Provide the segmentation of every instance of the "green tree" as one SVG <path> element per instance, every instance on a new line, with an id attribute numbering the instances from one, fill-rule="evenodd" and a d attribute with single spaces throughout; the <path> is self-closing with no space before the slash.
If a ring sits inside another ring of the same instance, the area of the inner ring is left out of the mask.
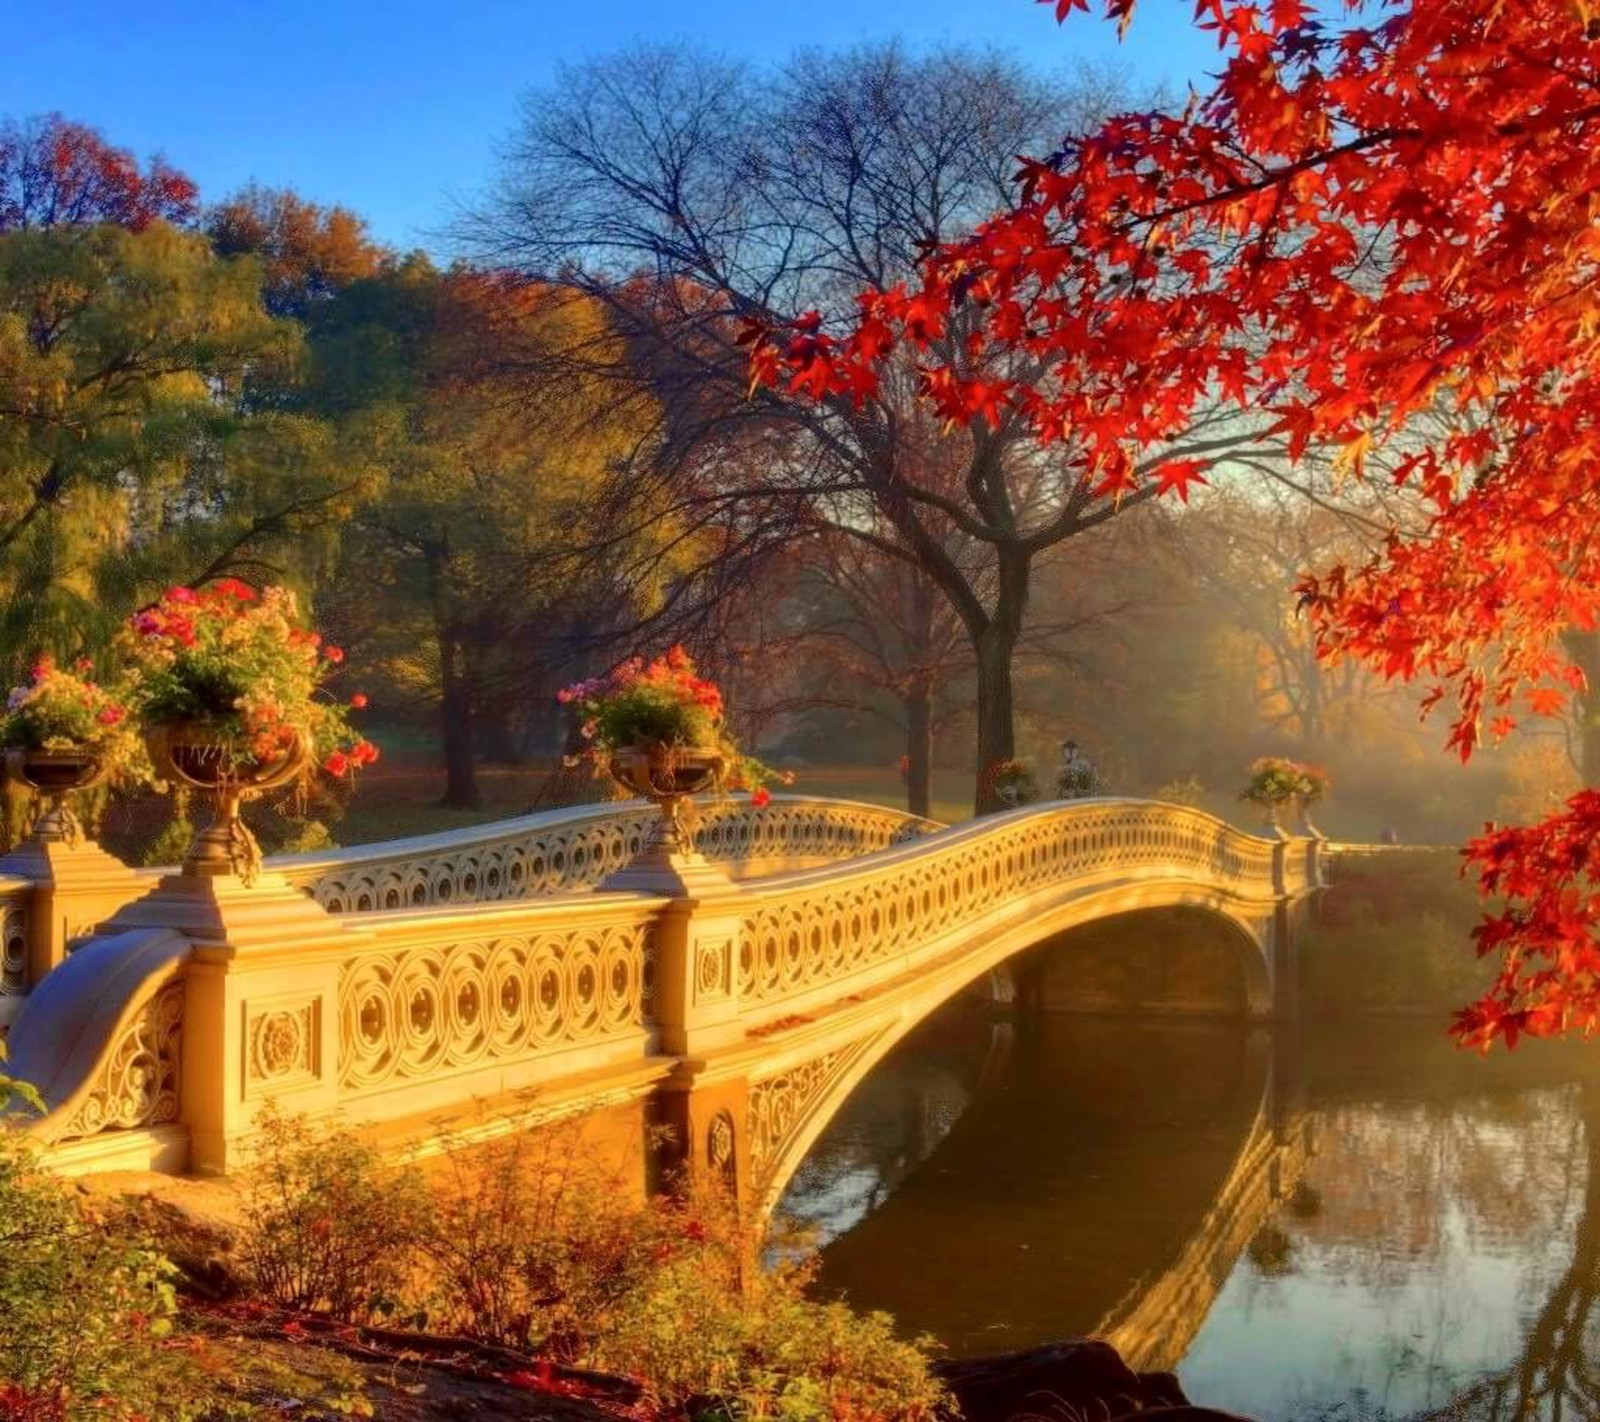
<path id="1" fill-rule="evenodd" d="M 137 231 L 111 224 L 20 229 L 0 234 L 0 650 L 9 669 L 40 648 L 70 656 L 98 642 L 114 621 L 173 581 L 201 581 L 228 573 L 274 577 L 305 569 L 308 527 L 325 523 L 361 484 L 361 466 L 332 430 L 307 415 L 273 409 L 255 396 L 263 384 L 291 379 L 300 345 L 298 328 L 263 311 L 257 262 L 217 258 L 203 236 L 156 221 Z"/>
<path id="2" fill-rule="evenodd" d="M 348 530 L 336 598 L 363 660 L 403 694 L 435 706 L 446 765 L 445 805 L 470 809 L 481 802 L 474 761 L 476 723 L 507 686 L 522 686 L 546 654 L 553 607 L 577 597 L 610 598 L 578 563 L 574 529 L 592 516 L 596 491 L 649 433 L 651 416 L 600 375 L 586 376 L 551 358 L 553 351 L 610 344 L 599 306 L 568 292 L 464 268 L 441 272 L 419 257 L 353 284 L 310 315 L 314 364 L 311 398 L 328 417 L 359 426 L 387 474 L 381 493 L 364 503 Z"/>

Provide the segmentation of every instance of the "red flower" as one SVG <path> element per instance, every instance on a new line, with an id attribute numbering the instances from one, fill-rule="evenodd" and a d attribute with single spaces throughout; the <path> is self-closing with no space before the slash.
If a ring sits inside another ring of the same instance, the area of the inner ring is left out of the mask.
<path id="1" fill-rule="evenodd" d="M 373 742 L 363 739 L 354 746 L 350 753 L 350 758 L 356 766 L 365 766 L 375 763 L 379 757 L 379 749 Z"/>
<path id="2" fill-rule="evenodd" d="M 366 709 L 369 704 L 368 697 L 363 693 L 357 692 L 351 698 L 349 703 L 352 708 L 359 710 Z"/>
<path id="3" fill-rule="evenodd" d="M 350 759 L 345 753 L 337 750 L 328 755 L 323 764 L 323 769 L 329 774 L 335 776 L 343 776 L 350 768 Z"/>
<path id="4" fill-rule="evenodd" d="M 107 705 L 99 714 L 97 718 L 100 724 L 108 726 L 114 726 L 121 722 L 124 718 L 125 713 L 121 707 L 114 705 Z"/>
<path id="5" fill-rule="evenodd" d="M 336 664 L 341 663 L 344 659 L 344 653 L 341 648 L 330 644 L 323 648 L 323 656 L 331 663 Z"/>
<path id="6" fill-rule="evenodd" d="M 164 601 L 179 603 L 193 603 L 197 601 L 196 594 L 189 588 L 182 586 L 174 586 L 167 589 L 163 597 Z"/>
<path id="7" fill-rule="evenodd" d="M 770 792 L 764 786 L 754 791 L 751 796 L 750 803 L 752 807 L 761 808 L 771 803 L 772 797 Z"/>

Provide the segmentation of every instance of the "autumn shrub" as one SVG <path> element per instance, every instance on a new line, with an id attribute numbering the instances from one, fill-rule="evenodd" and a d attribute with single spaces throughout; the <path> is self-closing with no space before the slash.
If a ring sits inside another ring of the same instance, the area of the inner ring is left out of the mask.
<path id="1" fill-rule="evenodd" d="M 669 1228 L 662 1209 L 629 1190 L 619 1166 L 606 1164 L 586 1143 L 581 1126 L 565 1124 L 470 1145 L 452 1140 L 443 1171 L 434 1179 L 422 1252 L 433 1266 L 436 1291 L 433 1309 L 446 1326 L 497 1343 L 535 1351 L 556 1361 L 573 1362 L 587 1357 L 597 1335 L 607 1330 L 621 1301 L 640 1290 Z"/>
<path id="2" fill-rule="evenodd" d="M 666 1411 L 741 1422 L 920 1422 L 939 1414 L 947 1396 L 930 1371 L 926 1339 L 908 1342 L 896 1336 L 892 1319 L 884 1313 L 858 1314 L 842 1303 L 819 1303 L 806 1296 L 814 1265 L 808 1260 L 786 1262 L 761 1270 L 752 1269 L 742 1228 L 726 1210 L 702 1198 L 667 1249 L 659 1254 L 641 1288 L 629 1293 L 587 1359 L 592 1366 L 629 1373 L 642 1381 L 650 1398 Z"/>
<path id="3" fill-rule="evenodd" d="M 807 1298 L 812 1256 L 779 1249 L 761 1266 L 767 1231 L 722 1188 L 676 1182 L 668 1193 L 646 1198 L 623 1163 L 610 1163 L 576 1124 L 487 1139 L 443 1138 L 444 1154 L 424 1178 L 414 1167 L 390 1173 L 353 1134 L 270 1114 L 263 1123 L 261 1155 L 249 1174 L 243 1252 L 259 1288 L 278 1303 L 353 1318 L 399 1307 L 437 1331 L 455 1333 L 536 1354 L 540 1359 L 623 1374 L 639 1382 L 648 1403 L 665 1414 L 767 1422 L 926 1422 L 944 1399 L 923 1345 L 898 1339 L 889 1318 Z"/>
<path id="4" fill-rule="evenodd" d="M 185 1352 L 168 1346 L 177 1312 L 173 1267 L 149 1242 L 114 1219 L 99 1217 L 77 1202 L 59 1180 L 40 1171 L 22 1142 L 0 1130 L 0 1420 L 7 1422 L 115 1422 L 145 1417 L 177 1422 L 214 1415 L 211 1392 Z"/>
<path id="5" fill-rule="evenodd" d="M 1309 1006 L 1326 1013 L 1397 1012 L 1447 1013 L 1481 994 L 1487 971 L 1476 955 L 1471 931 L 1483 908 L 1471 885 L 1461 878 L 1459 855 L 1448 852 L 1382 855 L 1340 866 L 1335 884 L 1323 894 L 1311 920 L 1299 932 L 1303 994 Z"/>
<path id="6" fill-rule="evenodd" d="M 943 1394 L 929 1373 L 925 1348 L 897 1339 L 886 1315 L 859 1316 L 843 1305 L 808 1300 L 812 1256 L 779 1250 L 764 1269 L 758 1263 L 768 1233 L 720 1187 L 679 1182 L 671 1192 L 646 1200 L 630 1189 L 623 1169 L 603 1163 L 576 1125 L 509 1137 L 452 1154 L 448 1168 L 434 1183 L 425 1251 L 436 1264 L 447 1326 L 563 1362 L 624 1374 L 640 1382 L 649 1400 L 664 1412 L 756 1422 L 918 1422 L 932 1415 Z"/>
<path id="7" fill-rule="evenodd" d="M 260 1292 L 285 1308 L 324 1312 L 346 1321 L 393 1313 L 410 1282 L 426 1194 L 414 1172 L 385 1168 L 374 1149 L 350 1129 L 283 1114 L 270 1108 L 259 1117 L 257 1153 L 244 1174 L 243 1225 L 239 1246 L 243 1263 Z"/>

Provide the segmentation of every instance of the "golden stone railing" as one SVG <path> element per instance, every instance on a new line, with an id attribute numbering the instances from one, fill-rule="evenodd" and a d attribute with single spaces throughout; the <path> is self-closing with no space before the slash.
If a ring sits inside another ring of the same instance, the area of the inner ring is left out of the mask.
<path id="1" fill-rule="evenodd" d="M 798 800 L 706 817 L 714 851 L 750 853 L 750 862 L 797 864 L 854 851 L 853 857 L 759 879 L 711 875 L 677 894 L 550 887 L 532 868 L 551 849 L 551 820 L 494 827 L 471 849 L 456 835 L 283 862 L 256 886 L 177 875 L 123 910 L 37 986 L 12 1032 L 19 1071 L 31 1072 L 53 1110 L 31 1128 L 68 1170 L 182 1163 L 216 1171 L 233 1167 L 268 1101 L 315 1116 L 336 1112 L 399 1130 L 526 1094 L 578 1103 L 654 1091 L 732 1056 L 754 1102 L 779 1071 L 806 1070 L 772 1053 L 789 1024 L 837 1015 L 858 1035 L 926 1013 L 996 954 L 1009 954 L 1082 916 L 1177 902 L 1208 904 L 1234 916 L 1256 940 L 1258 982 L 1270 975 L 1271 916 L 1316 870 L 1313 845 L 1257 839 L 1196 810 L 1150 802 L 1099 800 L 1033 807 L 928 835 L 926 823 L 870 807 Z M 560 820 L 561 844 L 588 846 L 547 871 L 589 883 L 626 848 L 637 808 L 605 818 L 602 807 Z M 436 897 L 424 906 L 367 910 L 347 907 L 410 885 Z M 308 885 L 344 912 L 332 913 L 303 891 Z M 737 1128 L 746 1163 L 751 1148 L 743 1114 Z M 844 1048 L 816 1042 L 813 1058 Z"/>
<path id="2" fill-rule="evenodd" d="M 1275 844 L 1245 834 L 1201 811 L 1158 803 L 1096 800 L 1045 807 L 963 827 L 915 849 L 864 863 L 790 876 L 749 889 L 741 929 L 736 983 L 742 1004 L 780 1005 L 807 995 L 820 984 L 846 988 L 855 976 L 984 917 L 1001 902 L 1023 898 L 1048 884 L 1089 883 L 1095 876 L 1151 870 L 1205 880 L 1261 898 L 1304 888 L 1304 853 L 1284 855 L 1284 863 L 1298 865 L 1281 885 L 1275 883 Z"/>
<path id="3" fill-rule="evenodd" d="M 502 1093 L 526 1084 L 519 1073 L 535 1062 L 561 1060 L 563 1072 L 574 1073 L 627 1056 L 637 1061 L 648 1050 L 647 1013 L 652 987 L 652 935 L 663 901 L 636 895 L 607 895 L 473 910 L 470 915 L 379 914 L 363 925 L 371 940 L 341 959 L 337 985 L 338 1047 L 337 1080 L 341 1101 L 372 1111 L 385 1093 L 408 1115 L 416 1110 L 418 1090 L 438 1094 L 440 1086 L 456 1104 L 477 1089 Z"/>
<path id="4" fill-rule="evenodd" d="M 330 912 L 341 913 L 527 898 L 592 887 L 627 864 L 638 851 L 655 811 L 641 802 L 627 800 L 546 812 L 471 828 L 365 846 L 269 859 L 266 865 L 308 892 Z M 875 805 L 798 796 L 777 796 L 765 807 L 753 807 L 745 800 L 704 798 L 696 802 L 695 847 L 710 860 L 738 865 L 743 876 L 874 852 L 943 827 L 936 823 Z"/>

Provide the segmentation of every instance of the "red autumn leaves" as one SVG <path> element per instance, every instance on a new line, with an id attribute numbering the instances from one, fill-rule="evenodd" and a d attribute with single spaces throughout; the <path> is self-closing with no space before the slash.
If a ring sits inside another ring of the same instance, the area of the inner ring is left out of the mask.
<path id="1" fill-rule="evenodd" d="M 1392 677 L 1421 680 L 1455 708 L 1450 743 L 1465 757 L 1479 744 L 1486 716 L 1502 735 L 1524 710 L 1550 714 L 1579 683 L 1556 642 L 1562 628 L 1600 622 L 1600 296 L 1600 46 L 1571 0 L 1421 0 L 1314 8 L 1300 0 L 1199 0 L 1197 21 L 1217 36 L 1226 60 L 1214 91 L 1184 114 L 1126 113 L 1021 169 L 1018 206 L 928 256 L 918 286 L 862 294 L 856 328 L 831 334 L 811 315 L 789 329 L 750 329 L 754 378 L 811 399 L 850 399 L 872 389 L 885 354 L 903 345 L 921 362 L 923 398 L 948 422 L 1022 420 L 1101 496 L 1157 485 L 1182 499 L 1204 475 L 1200 460 L 1161 465 L 1160 452 L 1218 400 L 1272 419 L 1293 453 L 1328 449 L 1356 476 L 1381 452 L 1392 478 L 1421 492 L 1432 511 L 1423 537 L 1398 536 L 1367 566 L 1308 577 L 1299 592 L 1327 655 L 1361 657 Z M 1600 979 L 1577 949 L 1598 917 L 1592 861 L 1572 866 L 1580 845 L 1600 837 L 1600 803 L 1582 796 L 1545 827 L 1493 836 L 1473 848 L 1494 886 L 1512 888 L 1513 912 L 1487 924 L 1482 942 L 1508 965 L 1494 991 L 1457 1024 L 1463 1039 L 1480 1043 L 1589 1025 L 1600 1018 Z M 958 357 L 937 344 L 955 311 L 982 316 Z M 1108 0 L 1107 16 L 1127 22 L 1130 0 Z M 1061 19 L 1085 0 L 1053 0 Z"/>

